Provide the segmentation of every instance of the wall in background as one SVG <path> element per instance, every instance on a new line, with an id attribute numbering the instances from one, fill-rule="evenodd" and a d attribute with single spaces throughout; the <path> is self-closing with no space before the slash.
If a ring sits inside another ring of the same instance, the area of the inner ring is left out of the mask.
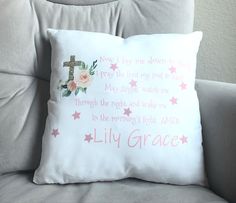
<path id="1" fill-rule="evenodd" d="M 236 0 L 195 0 L 195 21 L 194 30 L 202 30 L 204 35 L 198 57 L 198 61 L 197 76 L 199 78 L 222 81 L 236 83 Z"/>

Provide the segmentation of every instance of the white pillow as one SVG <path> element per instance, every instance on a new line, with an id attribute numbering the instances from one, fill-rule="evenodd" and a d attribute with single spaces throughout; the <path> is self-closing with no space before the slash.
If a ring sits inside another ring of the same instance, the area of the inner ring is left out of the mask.
<path id="1" fill-rule="evenodd" d="M 77 31 L 57 30 L 48 30 L 52 48 L 52 68 L 50 88 L 50 99 L 48 103 L 48 115 L 43 140 L 41 163 L 34 176 L 34 182 L 39 184 L 48 183 L 58 183 L 63 184 L 68 183 L 102 181 L 109 181 L 132 177 L 155 182 L 178 184 L 182 185 L 189 184 L 204 184 L 204 173 L 202 139 L 198 98 L 194 89 L 196 62 L 196 57 L 202 36 L 201 31 L 189 34 L 164 34 L 142 35 L 133 36 L 125 39 L 107 34 Z"/>

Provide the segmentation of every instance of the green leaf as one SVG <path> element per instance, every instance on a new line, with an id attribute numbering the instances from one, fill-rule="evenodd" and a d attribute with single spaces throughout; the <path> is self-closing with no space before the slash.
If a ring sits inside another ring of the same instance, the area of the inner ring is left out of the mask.
<path id="1" fill-rule="evenodd" d="M 67 87 L 67 85 L 61 85 L 61 89 L 62 88 L 66 89 Z"/>
<path id="2" fill-rule="evenodd" d="M 85 94 L 87 90 L 87 88 L 84 88 L 83 91 Z"/>
<path id="3" fill-rule="evenodd" d="M 84 88 L 80 88 L 81 91 L 84 92 Z"/>
<path id="4" fill-rule="evenodd" d="M 77 95 L 79 92 L 80 88 L 77 88 L 75 91 L 75 95 Z"/>
<path id="5" fill-rule="evenodd" d="M 95 69 L 97 66 L 96 62 L 97 64 L 97 60 L 95 61 L 93 61 L 93 66 L 92 64 L 89 70 L 90 75 L 94 75 L 95 73 Z"/>
<path id="6" fill-rule="evenodd" d="M 90 67 L 89 73 L 90 75 L 94 75 L 95 73 L 95 71 L 93 69 L 92 71 Z"/>
<path id="7" fill-rule="evenodd" d="M 87 88 L 84 88 L 80 87 L 78 88 L 82 91 L 80 92 L 86 93 Z"/>
<path id="8" fill-rule="evenodd" d="M 63 97 L 67 97 L 70 96 L 71 92 L 72 91 L 69 91 L 68 89 L 64 91 L 62 95 Z"/>
<path id="9" fill-rule="evenodd" d="M 96 60 L 94 61 L 93 62 L 93 67 L 97 62 L 97 60 Z"/>
<path id="10" fill-rule="evenodd" d="M 97 66 L 96 62 L 97 64 L 97 60 L 95 61 L 93 61 L 93 63 L 90 68 L 92 70 L 94 70 Z"/>
<path id="11" fill-rule="evenodd" d="M 80 61 L 79 65 L 79 69 L 82 70 L 86 70 L 86 67 L 84 62 L 82 61 Z"/>

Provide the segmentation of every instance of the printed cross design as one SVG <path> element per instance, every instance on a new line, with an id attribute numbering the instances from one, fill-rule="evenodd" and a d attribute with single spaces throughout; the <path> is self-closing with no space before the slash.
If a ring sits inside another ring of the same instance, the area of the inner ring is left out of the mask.
<path id="1" fill-rule="evenodd" d="M 81 64 L 81 62 L 79 61 L 75 61 L 75 56 L 73 55 L 71 56 L 70 57 L 70 61 L 65 62 L 63 63 L 63 67 L 69 67 L 69 79 L 68 79 L 69 81 L 74 79 L 74 67 L 76 66 L 80 66 Z"/>

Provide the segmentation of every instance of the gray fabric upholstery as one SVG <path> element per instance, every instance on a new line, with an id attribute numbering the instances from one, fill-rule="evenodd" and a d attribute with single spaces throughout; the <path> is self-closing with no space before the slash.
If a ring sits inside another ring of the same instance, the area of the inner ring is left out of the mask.
<path id="1" fill-rule="evenodd" d="M 21 173 L 23 174 L 7 174 L 0 177 L 0 195 L 1 203 L 37 203 L 41 202 L 46 203 L 116 203 L 166 203 L 225 203 L 225 201 L 207 189 L 199 186 L 178 186 L 158 184 L 132 179 L 128 179 L 114 182 L 105 182 L 85 184 L 55 185 L 36 185 L 32 183 L 32 174 Z"/>
<path id="2" fill-rule="evenodd" d="M 104 32 L 125 37 L 135 34 L 150 33 L 166 33 L 173 32 L 184 33 L 192 31 L 193 19 L 193 0 L 122 0 L 105 3 L 101 0 L 91 0 L 85 5 L 82 0 L 77 2 L 77 6 L 63 4 L 75 4 L 75 0 L 66 1 L 54 0 L 62 4 L 56 4 L 43 0 L 0 0 L 0 7 L 0 120 L 0 174 L 11 171 L 33 169 L 38 166 L 41 150 L 41 138 L 44 128 L 46 113 L 46 103 L 49 93 L 50 61 L 50 47 L 46 34 L 46 28 L 79 29 L 83 30 Z M 112 183 L 99 183 L 63 186 L 37 186 L 32 183 L 32 174 L 7 174 L 0 177 L 0 202 L 68 202 L 68 198 L 73 202 L 159 202 L 163 203 L 180 202 L 192 203 L 197 202 L 225 202 L 205 188 L 194 186 L 188 186 L 184 187 L 154 184 L 135 180 L 125 180 Z M 235 147 L 236 143 L 235 128 L 235 108 L 236 98 L 235 85 L 199 81 L 197 86 L 200 102 L 202 117 L 207 172 L 211 189 L 231 201 L 236 202 L 235 192 L 236 172 Z M 99 5 L 86 5 L 97 3 Z"/>
<path id="3" fill-rule="evenodd" d="M 117 1 L 119 0 L 47 0 L 54 3 L 69 5 L 91 5 L 108 3 L 110 2 Z"/>
<path id="4" fill-rule="evenodd" d="M 45 125 L 47 113 L 47 101 L 49 97 L 49 83 L 41 80 L 37 80 L 36 78 L 28 76 L 14 74 L 0 73 L 0 87 L 5 87 L 0 89 L 0 172 L 14 171 L 26 169 L 35 166 L 40 162 L 39 158 L 41 154 L 41 138 L 44 130 L 43 127 Z"/>
<path id="5" fill-rule="evenodd" d="M 200 103 L 200 108 L 202 121 L 203 133 L 203 142 L 205 154 L 206 169 L 210 187 L 213 191 L 232 202 L 236 202 L 236 84 L 232 84 L 199 80 L 196 86 Z"/>
<path id="6" fill-rule="evenodd" d="M 176 32 L 183 33 L 192 31 L 193 21 L 193 0 L 155 0 L 127 0 L 111 1 L 105 0 L 88 0 L 85 6 L 85 1 L 79 0 L 64 1 L 56 0 L 54 1 L 65 3 L 73 3 L 77 2 L 77 6 L 57 4 L 44 0 L 0 0 L 0 87 L 0 174 L 6 172 L 20 170 L 27 170 L 36 168 L 39 162 L 41 151 L 41 137 L 44 129 L 45 117 L 47 113 L 46 108 L 46 104 L 49 90 L 47 82 L 50 77 L 50 57 L 51 53 L 50 46 L 46 33 L 47 28 L 68 29 L 78 29 L 92 31 L 98 31 L 126 37 L 134 34 L 149 33 L 163 33 Z M 93 4 L 95 5 L 86 6 L 88 4 Z"/>

